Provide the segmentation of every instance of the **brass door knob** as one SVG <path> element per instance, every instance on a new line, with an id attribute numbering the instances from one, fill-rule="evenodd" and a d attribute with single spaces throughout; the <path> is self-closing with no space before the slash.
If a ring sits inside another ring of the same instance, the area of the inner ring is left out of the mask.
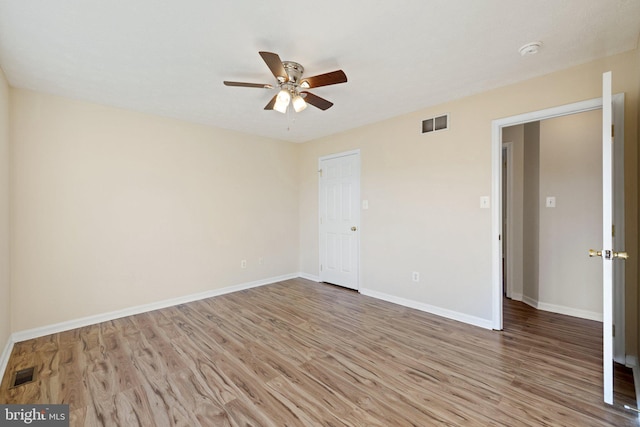
<path id="1" fill-rule="evenodd" d="M 613 257 L 616 258 L 624 259 L 625 261 L 629 257 L 627 252 L 615 252 L 614 250 L 613 255 Z"/>
<path id="2" fill-rule="evenodd" d="M 598 251 L 591 249 L 589 249 L 589 257 L 597 257 L 595 256 L 601 257 L 602 255 L 602 251 Z"/>
<path id="3" fill-rule="evenodd" d="M 356 231 L 357 229 L 357 227 L 356 226 L 352 226 L 351 229 L 351 231 Z"/>

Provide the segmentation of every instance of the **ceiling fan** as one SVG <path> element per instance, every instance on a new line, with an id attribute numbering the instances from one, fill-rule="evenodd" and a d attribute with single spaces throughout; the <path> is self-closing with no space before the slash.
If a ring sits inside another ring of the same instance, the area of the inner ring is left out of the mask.
<path id="1" fill-rule="evenodd" d="M 290 104 L 296 112 L 302 111 L 310 104 L 322 110 L 326 110 L 334 104 L 323 98 L 304 90 L 324 86 L 347 82 L 347 78 L 344 72 L 340 70 L 310 77 L 303 77 L 304 69 L 299 63 L 281 60 L 278 54 L 262 51 L 259 53 L 277 80 L 276 85 L 227 81 L 222 82 L 227 86 L 245 87 L 271 89 L 277 87 L 279 91 L 263 109 L 268 110 L 275 110 L 285 114 Z"/>

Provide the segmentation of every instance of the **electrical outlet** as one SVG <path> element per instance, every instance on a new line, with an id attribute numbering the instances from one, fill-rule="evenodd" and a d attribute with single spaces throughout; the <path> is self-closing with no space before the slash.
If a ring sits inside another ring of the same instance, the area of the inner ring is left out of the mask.
<path id="1" fill-rule="evenodd" d="M 412 280 L 415 282 L 419 282 L 419 272 L 413 272 L 412 275 Z"/>
<path id="2" fill-rule="evenodd" d="M 240 266 L 243 270 L 244 269 L 247 267 L 247 261 L 245 260 L 241 260 Z"/>

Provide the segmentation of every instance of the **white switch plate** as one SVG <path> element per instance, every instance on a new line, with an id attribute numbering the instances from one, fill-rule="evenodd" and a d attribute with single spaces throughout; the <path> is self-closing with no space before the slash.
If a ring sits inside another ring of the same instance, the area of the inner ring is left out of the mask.
<path id="1" fill-rule="evenodd" d="M 490 208 L 490 200 L 489 196 L 481 196 L 480 199 L 480 208 Z"/>
<path id="2" fill-rule="evenodd" d="M 363 200 L 362 203 L 362 209 L 364 210 L 368 209 L 369 205 L 368 204 L 368 200 Z"/>
<path id="3" fill-rule="evenodd" d="M 550 197 L 546 197 L 546 207 L 551 208 L 557 207 L 556 206 L 556 198 L 553 196 L 548 196 Z"/>

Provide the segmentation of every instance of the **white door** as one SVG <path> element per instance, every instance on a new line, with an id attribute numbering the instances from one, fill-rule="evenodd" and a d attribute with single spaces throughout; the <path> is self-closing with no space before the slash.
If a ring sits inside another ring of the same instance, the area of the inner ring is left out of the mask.
<path id="1" fill-rule="evenodd" d="M 322 157 L 319 162 L 319 187 L 320 198 L 319 202 L 320 256 L 320 281 L 358 290 L 360 213 L 359 207 L 360 193 L 360 155 L 358 151 Z"/>
<path id="2" fill-rule="evenodd" d="M 625 259 L 628 255 L 624 252 L 618 252 L 614 250 L 613 234 L 614 202 L 614 179 L 613 132 L 612 121 L 613 115 L 611 85 L 611 72 L 603 73 L 603 129 L 602 134 L 603 142 L 603 247 L 601 251 L 590 250 L 590 256 L 601 256 L 603 264 L 603 355 L 604 403 L 613 404 L 613 290 L 614 263 L 616 258 Z"/>
<path id="3" fill-rule="evenodd" d="M 613 268 L 612 262 L 613 240 L 612 236 L 613 214 L 613 149 L 612 145 L 613 141 L 611 129 L 612 125 L 611 72 L 603 74 L 603 198 L 603 249 L 602 253 L 603 267 L 603 355 L 604 387 L 604 401 L 609 404 L 613 404 L 613 338 L 612 334 Z"/>

